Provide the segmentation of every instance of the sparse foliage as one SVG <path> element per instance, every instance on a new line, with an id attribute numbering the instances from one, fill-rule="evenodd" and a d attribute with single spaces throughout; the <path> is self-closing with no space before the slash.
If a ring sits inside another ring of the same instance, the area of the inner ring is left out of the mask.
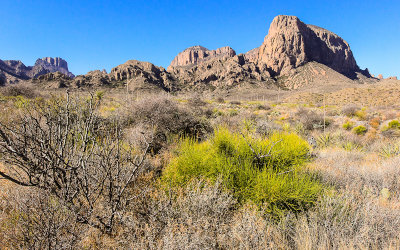
<path id="1" fill-rule="evenodd" d="M 31 102 L 22 107 L 20 118 L 9 122 L 2 121 L 0 125 L 0 152 L 2 156 L 1 160 L 5 165 L 5 169 L 0 172 L 0 176 L 19 185 L 38 188 L 48 191 L 62 202 L 75 214 L 77 221 L 97 228 L 107 233 L 111 233 L 116 222 L 128 199 L 125 194 L 128 187 L 136 178 L 138 170 L 144 162 L 147 149 L 142 153 L 136 151 L 122 141 L 121 128 L 118 121 L 108 121 L 99 116 L 97 110 L 100 101 L 92 96 L 87 99 L 77 98 L 70 98 L 68 94 L 66 98 L 54 98 L 48 101 Z"/>

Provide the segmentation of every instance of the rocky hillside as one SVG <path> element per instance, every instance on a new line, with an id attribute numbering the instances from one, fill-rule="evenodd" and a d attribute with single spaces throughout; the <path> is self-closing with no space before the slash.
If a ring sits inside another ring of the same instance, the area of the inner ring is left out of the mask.
<path id="1" fill-rule="evenodd" d="M 68 65 L 66 61 L 58 57 L 55 58 L 47 57 L 41 59 L 37 59 L 34 66 L 25 66 L 21 61 L 17 60 L 0 60 L 0 84 L 11 84 L 26 80 L 33 79 L 46 74 L 55 72 L 59 72 L 71 78 L 75 77 L 68 69 Z"/>

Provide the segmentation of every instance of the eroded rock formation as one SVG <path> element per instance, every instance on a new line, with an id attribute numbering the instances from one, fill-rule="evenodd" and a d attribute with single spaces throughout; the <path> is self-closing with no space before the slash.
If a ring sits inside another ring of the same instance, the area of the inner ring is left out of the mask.
<path id="1" fill-rule="evenodd" d="M 268 34 L 265 38 L 263 43 L 260 48 L 258 56 L 258 65 L 261 67 L 265 65 L 269 69 L 276 75 L 285 75 L 290 74 L 291 70 L 305 64 L 305 63 L 314 61 L 325 65 L 349 77 L 355 77 L 355 72 L 360 71 L 353 56 L 349 44 L 337 35 L 329 31 L 319 27 L 311 25 L 307 25 L 300 21 L 298 17 L 281 15 L 274 18 L 270 26 Z"/>
<path id="2" fill-rule="evenodd" d="M 168 71 L 171 67 L 182 66 L 191 66 L 196 65 L 201 62 L 212 59 L 218 57 L 232 57 L 236 55 L 236 52 L 232 48 L 227 46 L 225 47 L 219 48 L 215 50 L 208 50 L 207 48 L 200 46 L 195 46 L 188 48 L 178 54 L 173 60 L 168 68 Z"/>

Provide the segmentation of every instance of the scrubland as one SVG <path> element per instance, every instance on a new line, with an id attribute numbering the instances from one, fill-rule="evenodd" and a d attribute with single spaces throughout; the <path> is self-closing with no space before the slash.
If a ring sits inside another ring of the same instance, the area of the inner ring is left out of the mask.
<path id="1" fill-rule="evenodd" d="M 279 101 L 268 99 L 261 100 L 231 99 L 216 96 L 151 94 L 127 93 L 108 89 L 89 92 L 39 92 L 25 88 L 4 88 L 0 97 L 1 116 L 0 139 L 0 244 L 1 248 L 59 249 L 269 249 L 400 249 L 400 110 L 396 104 L 382 106 L 376 99 L 381 97 L 374 91 L 365 90 L 364 102 L 340 102 L 340 92 L 327 94 L 331 99 L 338 95 L 334 102 L 329 100 L 285 98 Z"/>

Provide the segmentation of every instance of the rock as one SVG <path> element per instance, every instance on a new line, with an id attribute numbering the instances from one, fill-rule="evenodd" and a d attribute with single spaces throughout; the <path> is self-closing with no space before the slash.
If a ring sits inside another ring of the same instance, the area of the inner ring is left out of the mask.
<path id="1" fill-rule="evenodd" d="M 58 72 L 52 72 L 44 75 L 41 75 L 31 80 L 31 83 L 35 85 L 39 85 L 43 87 L 43 88 L 47 88 L 49 89 L 70 87 L 72 79 L 68 76 L 62 73 Z"/>
<path id="2" fill-rule="evenodd" d="M 381 80 L 383 79 L 383 75 L 381 74 L 379 74 L 377 78 Z"/>
<path id="3" fill-rule="evenodd" d="M 204 87 L 208 86 L 222 88 L 235 86 L 242 82 L 256 83 L 269 80 L 269 75 L 267 72 L 261 73 L 258 67 L 254 63 L 246 62 L 245 55 L 242 54 L 231 57 L 215 57 L 190 67 L 188 66 L 183 66 L 169 67 L 169 71 L 179 83 L 182 88 L 197 86 Z"/>
<path id="4" fill-rule="evenodd" d="M 156 66 L 148 62 L 143 62 L 135 60 L 130 60 L 125 63 L 118 66 L 112 69 L 109 75 L 111 81 L 116 81 L 129 83 L 129 85 L 137 85 L 143 86 L 147 84 L 151 85 L 156 86 L 165 90 L 171 90 L 173 87 L 173 80 L 171 76 L 164 68 Z"/>
<path id="5" fill-rule="evenodd" d="M 168 68 L 168 72 L 171 67 L 182 66 L 191 66 L 196 65 L 201 62 L 207 60 L 212 59 L 216 57 L 232 57 L 236 55 L 236 52 L 231 48 L 227 46 L 225 47 L 219 48 L 215 50 L 208 50 L 207 48 L 200 46 L 194 46 L 189 48 L 188 48 L 178 54 L 173 60 Z"/>
<path id="6" fill-rule="evenodd" d="M 249 51 L 244 54 L 245 55 L 245 59 L 250 62 L 257 63 L 259 50 L 259 47 L 255 48 Z"/>
<path id="7" fill-rule="evenodd" d="M 311 25 L 307 25 L 300 21 L 297 17 L 280 15 L 274 18 L 270 26 L 268 34 L 265 38 L 263 43 L 260 47 L 258 57 L 258 63 L 260 68 L 265 66 L 275 75 L 288 75 L 293 69 L 313 61 L 323 64 L 349 77 L 354 77 L 356 72 L 360 71 L 353 56 L 348 43 L 337 35 L 329 31 L 319 27 Z"/>
<path id="8" fill-rule="evenodd" d="M 395 76 L 391 76 L 386 79 L 390 80 L 397 80 L 399 79 Z"/>
<path id="9" fill-rule="evenodd" d="M 110 85 L 111 83 L 110 76 L 103 70 L 104 71 L 97 70 L 96 70 L 88 72 L 86 75 L 80 75 L 74 78 L 73 82 L 73 86 L 76 87 L 81 87 L 86 86 L 84 87 L 101 86 Z"/>

